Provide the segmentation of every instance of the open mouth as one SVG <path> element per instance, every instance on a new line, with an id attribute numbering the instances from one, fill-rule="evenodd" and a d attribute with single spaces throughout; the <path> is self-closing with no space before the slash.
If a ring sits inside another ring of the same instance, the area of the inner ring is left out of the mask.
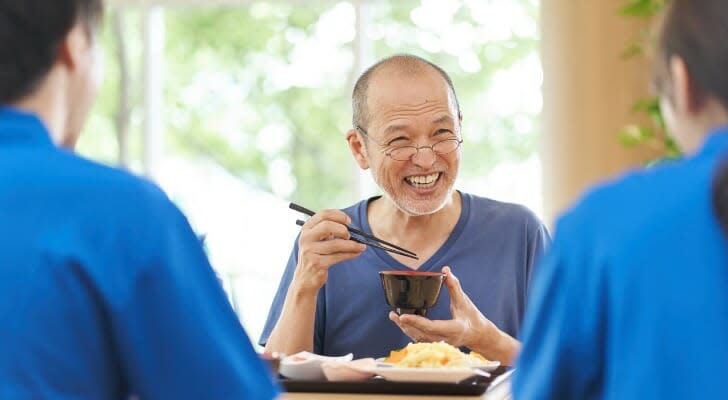
<path id="1" fill-rule="evenodd" d="M 418 188 L 429 188 L 434 187 L 439 180 L 442 174 L 438 172 L 439 173 L 435 173 L 427 175 L 421 175 L 409 176 L 404 179 L 406 183 L 413 187 Z"/>

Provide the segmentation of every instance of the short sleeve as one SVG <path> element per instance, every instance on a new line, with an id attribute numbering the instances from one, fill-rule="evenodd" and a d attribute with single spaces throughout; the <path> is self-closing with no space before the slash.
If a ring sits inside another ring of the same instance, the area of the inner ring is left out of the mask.
<path id="1" fill-rule="evenodd" d="M 293 278 L 297 264 L 298 246 L 299 238 L 297 237 L 282 277 L 280 281 L 278 289 L 271 304 L 264 328 L 258 342 L 259 345 L 265 346 L 280 317 L 287 293 Z M 325 292 L 326 284 L 318 293 L 314 328 L 313 349 L 315 354 L 323 354 L 324 350 L 325 314 Z"/>
<path id="2" fill-rule="evenodd" d="M 527 287 L 530 287 L 531 278 L 535 267 L 541 259 L 551 243 L 551 237 L 546 226 L 538 220 L 537 225 L 530 235 L 528 243 L 527 253 Z"/>
<path id="3" fill-rule="evenodd" d="M 265 346 L 280 316 L 290 284 L 291 284 L 297 263 L 297 258 L 299 246 L 298 245 L 300 234 L 296 239 L 288 261 L 280 281 L 277 291 L 274 296 L 272 304 L 271 304 L 264 328 L 258 341 L 259 346 Z"/>

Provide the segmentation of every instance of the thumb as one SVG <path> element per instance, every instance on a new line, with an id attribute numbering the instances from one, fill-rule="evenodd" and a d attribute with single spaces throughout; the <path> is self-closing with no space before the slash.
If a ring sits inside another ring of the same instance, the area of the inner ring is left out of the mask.
<path id="1" fill-rule="evenodd" d="M 452 272 L 449 266 L 444 266 L 442 271 L 445 275 L 445 283 L 449 292 L 451 300 L 451 304 L 456 307 L 462 304 L 465 296 L 461 286 L 459 280 Z"/>

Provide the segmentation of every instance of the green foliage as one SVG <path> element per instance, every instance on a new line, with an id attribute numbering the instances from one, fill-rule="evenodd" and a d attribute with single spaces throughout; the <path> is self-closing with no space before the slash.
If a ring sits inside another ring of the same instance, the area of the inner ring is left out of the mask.
<path id="1" fill-rule="evenodd" d="M 353 54 L 353 5 L 347 2 L 278 2 L 258 1 L 244 7 L 172 7 L 165 9 L 166 30 L 165 53 L 165 154 L 214 162 L 245 182 L 316 209 L 345 206 L 356 199 L 356 168 L 343 137 L 350 126 L 350 91 Z M 479 35 L 491 28 L 471 7 L 476 3 L 464 2 L 450 16 L 425 27 L 414 18 L 417 9 L 442 5 L 436 2 L 403 0 L 394 2 L 368 2 L 371 14 L 369 29 L 380 32 L 374 36 L 367 32 L 374 60 L 401 52 L 415 53 L 436 62 L 451 74 L 464 112 L 464 162 L 461 168 L 463 176 L 481 176 L 502 161 L 527 159 L 537 150 L 537 110 L 529 109 L 493 113 L 485 108 L 485 94 L 499 81 L 498 74 L 517 66 L 529 57 L 537 60 L 538 48 L 537 8 L 532 0 L 517 0 L 533 29 L 516 30 L 506 26 L 508 34 L 495 39 L 482 39 Z M 114 116 L 118 105 L 119 75 L 114 38 L 108 23 L 102 40 L 106 50 L 107 78 L 89 127 L 96 133 L 83 136 L 82 152 L 111 163 L 116 161 Z M 142 12 L 137 8 L 124 8 L 132 81 L 132 138 L 141 138 Z M 443 39 L 455 28 L 473 33 L 468 46 Z M 132 142 L 132 165 L 138 165 L 141 155 L 139 139 Z M 438 49 L 421 46 L 423 35 L 441 43 Z M 281 176 L 290 176 L 292 187 L 281 186 Z"/>
<path id="2" fill-rule="evenodd" d="M 648 146 L 653 149 L 664 158 L 675 158 L 679 157 L 681 153 L 674 139 L 667 134 L 666 128 L 660 107 L 658 98 L 653 98 L 640 101 L 635 104 L 632 109 L 633 112 L 648 115 L 650 119 L 650 124 L 636 124 L 628 125 L 620 132 L 619 137 L 622 144 L 628 147 L 644 146 Z"/>
<path id="3" fill-rule="evenodd" d="M 631 147 L 649 147 L 659 154 L 658 159 L 679 157 L 681 153 L 676 143 L 667 130 L 660 107 L 660 103 L 657 96 L 639 101 L 632 106 L 633 113 L 648 116 L 650 122 L 646 124 L 631 124 L 623 128 L 619 133 L 619 139 L 624 146 Z M 625 17 L 645 19 L 649 20 L 657 16 L 666 4 L 666 0 L 631 0 L 620 11 Z M 643 30 L 640 36 L 632 42 L 622 54 L 622 58 L 641 57 L 645 56 L 644 46 L 650 42 L 652 37 L 649 30 Z"/>
<path id="4" fill-rule="evenodd" d="M 620 11 L 622 15 L 630 17 L 636 17 L 649 19 L 657 15 L 661 11 L 665 4 L 665 0 L 630 0 L 629 3 L 622 7 Z"/>

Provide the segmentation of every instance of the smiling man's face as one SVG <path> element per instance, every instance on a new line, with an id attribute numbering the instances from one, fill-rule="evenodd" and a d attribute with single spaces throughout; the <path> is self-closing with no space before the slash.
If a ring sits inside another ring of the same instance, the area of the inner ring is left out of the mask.
<path id="1" fill-rule="evenodd" d="M 368 137 L 363 138 L 368 144 L 368 163 L 376 182 L 400 210 L 411 215 L 426 215 L 439 211 L 450 199 L 458 172 L 461 153 L 459 148 L 447 154 L 436 154 L 429 148 L 420 148 L 417 154 L 408 160 L 399 161 L 387 156 L 388 152 L 401 146 L 430 146 L 444 139 L 460 139 L 460 122 L 455 100 L 445 80 L 433 69 L 425 68 L 418 74 L 404 74 L 391 67 L 383 67 L 372 79 L 368 91 L 369 124 L 366 128 Z"/>

